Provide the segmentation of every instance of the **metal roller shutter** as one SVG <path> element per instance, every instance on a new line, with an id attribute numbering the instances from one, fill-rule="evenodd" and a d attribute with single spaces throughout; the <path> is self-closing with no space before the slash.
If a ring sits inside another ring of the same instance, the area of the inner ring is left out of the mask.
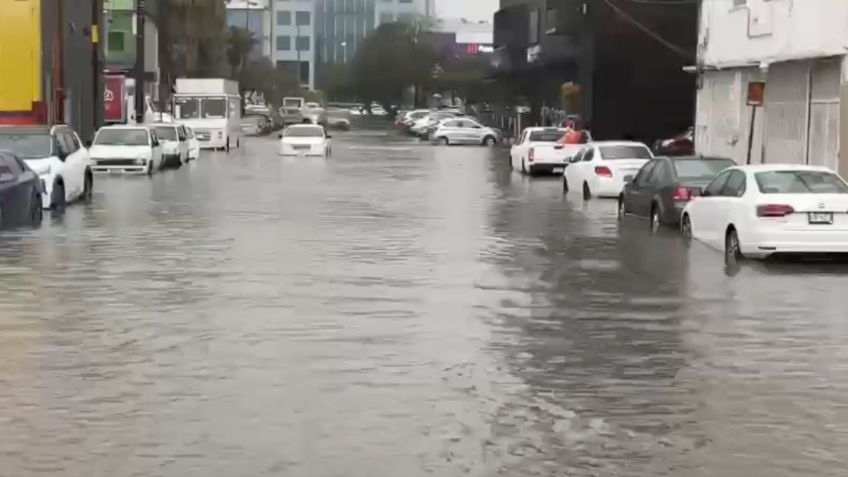
<path id="1" fill-rule="evenodd" d="M 807 149 L 807 136 L 810 63 L 806 62 L 787 62 L 772 65 L 769 69 L 766 89 L 765 114 L 765 150 L 764 163 L 806 163 Z"/>
<path id="2" fill-rule="evenodd" d="M 811 71 L 809 149 L 809 164 L 826 166 L 836 170 L 838 161 L 840 98 L 841 66 L 841 58 L 816 62 Z"/>

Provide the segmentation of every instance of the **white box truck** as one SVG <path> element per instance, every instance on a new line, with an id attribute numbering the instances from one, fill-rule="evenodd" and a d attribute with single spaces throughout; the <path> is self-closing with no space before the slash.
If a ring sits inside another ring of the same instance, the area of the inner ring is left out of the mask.
<path id="1" fill-rule="evenodd" d="M 240 147 L 241 131 L 241 99 L 237 82 L 225 79 L 205 79 L 181 78 L 176 80 L 176 92 L 173 97 L 173 116 L 176 121 L 192 128 L 202 148 L 211 149 L 219 149 L 229 151 L 231 147 Z"/>

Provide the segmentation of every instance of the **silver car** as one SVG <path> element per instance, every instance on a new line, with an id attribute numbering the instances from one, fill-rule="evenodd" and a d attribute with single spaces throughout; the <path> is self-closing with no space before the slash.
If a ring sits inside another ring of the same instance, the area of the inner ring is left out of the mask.
<path id="1" fill-rule="evenodd" d="M 433 139 L 446 145 L 461 144 L 471 144 L 493 146 L 498 142 L 499 136 L 498 132 L 491 128 L 484 126 L 471 118 L 457 118 L 453 119 L 442 120 L 432 135 Z"/>

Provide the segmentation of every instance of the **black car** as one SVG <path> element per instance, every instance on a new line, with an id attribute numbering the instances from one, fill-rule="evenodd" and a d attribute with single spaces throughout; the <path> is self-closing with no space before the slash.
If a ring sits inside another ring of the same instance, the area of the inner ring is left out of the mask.
<path id="1" fill-rule="evenodd" d="M 718 174 L 727 168 L 737 165 L 730 158 L 691 156 L 679 156 L 677 157 L 657 157 L 645 164 L 630 182 L 626 183 L 618 202 L 618 216 L 632 215 L 649 218 L 651 230 L 655 230 L 662 225 L 675 225 L 679 223 L 681 213 L 688 200 L 700 194 L 701 190 Z"/>
<path id="2" fill-rule="evenodd" d="M 0 151 L 0 228 L 5 228 L 10 226 L 31 225 L 39 225 L 42 220 L 42 198 L 43 186 L 38 176 L 27 166 L 25 162 L 9 151 Z"/>

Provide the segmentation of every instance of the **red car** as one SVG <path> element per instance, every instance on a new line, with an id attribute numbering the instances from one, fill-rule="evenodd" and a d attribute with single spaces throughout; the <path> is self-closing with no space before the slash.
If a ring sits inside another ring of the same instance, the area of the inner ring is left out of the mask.
<path id="1" fill-rule="evenodd" d="M 655 155 L 676 156 L 690 156 L 695 154 L 694 139 L 694 128 L 689 128 L 687 131 L 672 138 L 663 140 L 658 140 L 654 145 Z"/>

